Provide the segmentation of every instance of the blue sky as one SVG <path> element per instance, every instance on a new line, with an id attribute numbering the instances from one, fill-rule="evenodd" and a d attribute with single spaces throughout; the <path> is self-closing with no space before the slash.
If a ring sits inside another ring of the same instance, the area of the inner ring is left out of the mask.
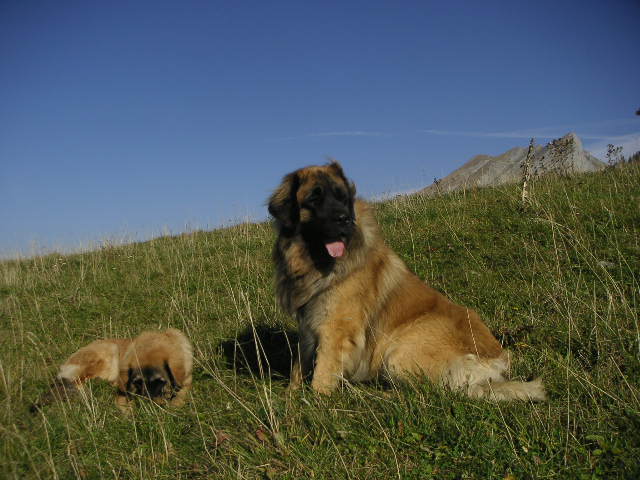
<path id="1" fill-rule="evenodd" d="M 636 1 L 442 2 L 231 2 L 177 1 L 48 2 L 4 0 L 0 6 L 0 256 L 26 255 L 52 249 L 71 250 L 101 242 L 142 239 L 162 233 L 213 227 L 242 219 L 266 219 L 265 199 L 284 174 L 303 165 L 324 162 L 327 155 L 339 159 L 364 196 L 419 188 L 452 171 L 477 153 L 498 154 L 535 136 L 540 143 L 576 130 L 587 148 L 600 155 L 608 142 L 625 145 L 628 154 L 640 148 L 640 117 L 633 114 L 640 106 L 640 65 L 638 61 L 640 4 Z"/>

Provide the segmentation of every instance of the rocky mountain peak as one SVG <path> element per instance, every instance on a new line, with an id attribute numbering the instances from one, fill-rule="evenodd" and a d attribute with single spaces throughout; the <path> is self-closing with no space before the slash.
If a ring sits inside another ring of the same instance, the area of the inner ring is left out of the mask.
<path id="1" fill-rule="evenodd" d="M 447 176 L 422 190 L 420 193 L 432 195 L 465 188 L 491 186 L 518 181 L 522 180 L 522 166 L 527 154 L 528 148 L 524 147 L 515 147 L 498 156 L 482 155 L 476 155 L 463 165 Z M 530 166 L 533 177 L 551 173 L 566 174 L 602 170 L 606 165 L 583 149 L 582 141 L 575 133 L 571 132 L 562 137 L 551 141 L 545 146 L 536 146 Z"/>

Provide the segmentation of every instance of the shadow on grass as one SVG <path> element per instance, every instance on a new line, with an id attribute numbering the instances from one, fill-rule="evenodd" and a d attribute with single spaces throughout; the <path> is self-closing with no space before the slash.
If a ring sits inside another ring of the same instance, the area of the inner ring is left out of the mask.
<path id="1" fill-rule="evenodd" d="M 275 327 L 259 326 L 255 328 L 249 327 L 234 338 L 221 343 L 221 347 L 227 368 L 235 369 L 237 373 L 260 377 L 260 378 L 289 379 L 293 361 L 297 353 L 298 334 L 293 331 Z"/>

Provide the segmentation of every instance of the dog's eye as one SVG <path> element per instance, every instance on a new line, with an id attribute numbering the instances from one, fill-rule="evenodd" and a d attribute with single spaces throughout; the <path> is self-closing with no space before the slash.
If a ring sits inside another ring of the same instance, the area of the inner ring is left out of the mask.
<path id="1" fill-rule="evenodd" d="M 344 202 L 345 201 L 347 197 L 345 192 L 341 189 L 340 188 L 336 188 L 334 191 L 334 195 L 338 201 Z"/>
<path id="2" fill-rule="evenodd" d="M 321 198 L 322 197 L 323 191 L 321 187 L 317 186 L 312 190 L 312 191 L 307 200 L 312 202 L 317 200 Z"/>

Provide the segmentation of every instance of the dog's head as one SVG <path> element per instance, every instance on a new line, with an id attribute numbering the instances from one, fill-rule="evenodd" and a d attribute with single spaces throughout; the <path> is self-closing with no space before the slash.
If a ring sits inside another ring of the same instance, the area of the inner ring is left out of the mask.
<path id="1" fill-rule="evenodd" d="M 281 235 L 290 236 L 300 234 L 311 247 L 315 246 L 326 255 L 335 258 L 342 257 L 354 232 L 355 224 L 354 202 L 355 198 L 355 186 L 345 176 L 341 166 L 335 160 L 325 165 L 306 167 L 295 171 L 285 176 L 281 184 L 270 197 L 268 206 L 269 212 L 275 219 Z"/>
<path id="2" fill-rule="evenodd" d="M 175 381 L 169 367 L 165 363 L 164 367 L 152 366 L 145 366 L 141 367 L 137 366 L 129 368 L 127 374 L 128 377 L 126 387 L 127 393 L 147 397 L 158 403 L 171 399 L 174 395 Z"/>

